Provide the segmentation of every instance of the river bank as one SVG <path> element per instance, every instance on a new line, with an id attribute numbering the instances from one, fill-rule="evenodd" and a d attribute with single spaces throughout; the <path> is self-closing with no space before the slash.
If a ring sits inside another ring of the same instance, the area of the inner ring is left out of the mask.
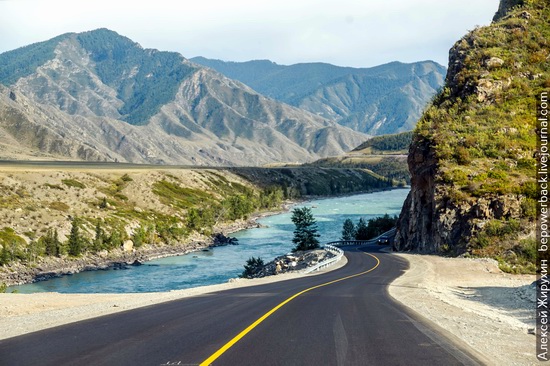
<path id="1" fill-rule="evenodd" d="M 170 245 L 161 244 L 151 245 L 145 245 L 139 248 L 134 248 L 129 240 L 129 246 L 109 251 L 103 251 L 95 254 L 85 253 L 81 257 L 73 258 L 65 255 L 60 258 L 56 257 L 42 257 L 33 263 L 25 264 L 14 262 L 7 266 L 0 266 L 0 284 L 4 283 L 9 286 L 14 286 L 46 280 L 88 271 L 98 271 L 110 269 L 125 269 L 133 263 L 139 264 L 160 258 L 185 255 L 194 252 L 199 252 L 221 244 L 214 242 L 213 238 L 194 234 L 183 241 Z M 215 227 L 213 231 L 227 236 L 239 231 L 259 227 L 257 220 L 287 212 L 296 204 L 304 204 L 314 199 L 321 201 L 333 199 L 344 200 L 358 195 L 345 194 L 334 197 L 323 196 L 319 197 L 311 196 L 293 200 L 286 200 L 275 210 L 258 212 L 251 215 L 249 219 L 222 224 Z M 272 253 L 268 260 L 287 252 L 282 252 Z M 389 192 L 385 188 L 376 193 Z M 290 244 L 291 238 L 287 238 Z"/>
<path id="2" fill-rule="evenodd" d="M 218 246 L 227 245 L 231 243 L 216 239 L 214 235 L 210 237 L 195 234 L 182 242 L 171 245 L 163 244 L 151 245 L 151 244 L 129 250 L 121 248 L 110 251 L 105 251 L 95 254 L 85 254 L 77 258 L 73 258 L 66 256 L 60 257 L 44 257 L 29 265 L 18 263 L 13 263 L 7 266 L 0 267 L 0 284 L 11 286 L 26 284 L 78 273 L 85 271 L 91 271 L 106 270 L 116 268 L 124 268 L 131 265 L 138 265 L 151 260 L 172 256 L 178 256 L 209 249 Z M 257 219 L 286 212 L 297 202 L 293 201 L 285 201 L 278 209 L 256 213 L 246 220 L 238 220 L 234 222 L 221 224 L 214 228 L 216 233 L 226 236 L 242 230 L 261 227 Z"/>

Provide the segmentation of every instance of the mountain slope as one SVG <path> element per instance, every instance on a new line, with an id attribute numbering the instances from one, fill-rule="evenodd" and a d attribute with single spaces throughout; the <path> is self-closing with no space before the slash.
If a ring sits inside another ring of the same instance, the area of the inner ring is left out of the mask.
<path id="1" fill-rule="evenodd" d="M 410 184 L 410 176 L 407 164 L 407 150 L 411 142 L 413 133 L 410 131 L 397 134 L 376 136 L 370 139 L 351 151 L 343 155 L 324 158 L 305 164 L 307 166 L 350 168 L 363 168 L 368 169 L 379 175 L 393 180 L 396 185 L 403 185 Z"/>
<path id="2" fill-rule="evenodd" d="M 179 54 L 142 48 L 130 40 L 106 29 L 76 34 L 65 34 L 48 41 L 0 54 L 0 64 L 5 65 L 0 74 L 0 82 L 8 87 L 3 93 L 19 96 L 13 103 L 33 104 L 26 119 L 35 121 L 54 134 L 71 138 L 62 140 L 60 144 L 80 145 L 97 152 L 96 154 L 67 154 L 68 147 L 57 149 L 63 156 L 102 160 L 115 160 L 139 163 L 229 165 L 255 165 L 281 161 L 307 161 L 323 156 L 339 154 L 352 148 L 362 141 L 366 136 L 304 111 L 266 98 L 239 82 L 231 80 L 214 71 L 189 62 Z M 23 145 L 34 146 L 32 141 L 22 140 Z M 32 111 L 40 111 L 48 116 L 34 115 Z"/>
<path id="3" fill-rule="evenodd" d="M 231 78 L 237 79 L 266 96 L 309 111 L 325 118 L 336 120 L 341 124 L 355 130 L 371 134 L 384 134 L 412 130 L 425 105 L 442 85 L 445 67 L 429 61 L 406 64 L 395 62 L 371 68 L 360 68 L 342 67 L 321 63 L 298 64 L 287 66 L 279 65 L 267 60 L 250 61 L 241 63 L 207 59 L 202 57 L 195 57 L 191 61 L 214 69 Z"/>
<path id="4" fill-rule="evenodd" d="M 500 11 L 492 25 L 474 30 L 455 44 L 450 53 L 450 62 L 444 90 L 426 111 L 417 126 L 409 152 L 408 162 L 412 177 L 412 188 L 401 213 L 395 244 L 396 249 L 429 252 L 467 253 L 474 255 L 497 257 L 501 262 L 501 268 L 512 271 L 533 271 L 536 248 L 534 233 L 537 193 L 535 178 L 536 174 L 536 101 L 544 90 L 550 87 L 550 59 L 548 45 L 550 37 L 550 6 L 543 0 L 526 1 L 524 5 L 510 11 L 510 7 L 524 2 L 506 0 L 502 2 Z"/>

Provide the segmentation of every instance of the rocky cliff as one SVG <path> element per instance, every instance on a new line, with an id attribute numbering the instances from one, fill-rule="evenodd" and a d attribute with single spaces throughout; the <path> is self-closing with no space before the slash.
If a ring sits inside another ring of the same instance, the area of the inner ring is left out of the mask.
<path id="1" fill-rule="evenodd" d="M 518 2 L 502 1 L 499 12 L 508 11 L 505 15 L 498 13 L 492 25 L 472 31 L 454 45 L 450 52 L 445 88 L 435 99 L 421 118 L 415 131 L 408 158 L 412 187 L 400 216 L 394 248 L 398 250 L 409 250 L 432 253 L 437 252 L 456 254 L 489 255 L 497 258 L 512 271 L 531 271 L 534 258 L 534 229 L 536 192 L 535 185 L 535 101 L 541 91 L 550 87 L 549 61 L 550 9 L 546 1 L 531 1 L 518 7 Z"/>

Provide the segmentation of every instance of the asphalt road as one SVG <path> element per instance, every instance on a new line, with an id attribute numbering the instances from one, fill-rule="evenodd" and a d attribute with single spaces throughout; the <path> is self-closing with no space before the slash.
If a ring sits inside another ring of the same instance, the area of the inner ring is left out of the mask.
<path id="1" fill-rule="evenodd" d="M 387 292 L 387 285 L 407 268 L 407 262 L 393 255 L 379 252 L 378 246 L 365 246 L 366 253 L 356 248 L 345 249 L 348 263 L 344 268 L 323 274 L 265 285 L 231 290 L 179 300 L 71 324 L 0 341 L 0 366 L 49 365 L 126 365 L 149 366 L 172 365 L 284 365 L 474 365 L 482 363 L 466 349 L 455 345 L 438 330 L 427 324 L 390 298 Z"/>

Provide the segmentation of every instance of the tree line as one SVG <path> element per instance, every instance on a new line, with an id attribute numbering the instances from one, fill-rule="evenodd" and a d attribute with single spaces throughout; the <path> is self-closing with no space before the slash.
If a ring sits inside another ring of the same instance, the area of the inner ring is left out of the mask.
<path id="1" fill-rule="evenodd" d="M 188 208 L 184 218 L 154 213 L 155 219 L 140 220 L 140 225 L 129 233 L 125 230 L 124 223 L 111 218 L 101 219 L 87 219 L 80 217 L 72 218 L 70 233 L 65 241 L 61 240 L 57 229 L 52 228 L 39 238 L 33 238 L 28 245 L 10 229 L 3 229 L 7 232 L 0 231 L 0 240 L 2 247 L 0 254 L 0 266 L 15 260 L 20 260 L 24 262 L 34 262 L 40 257 L 46 256 L 61 257 L 65 256 L 76 257 L 86 253 L 96 253 L 122 248 L 124 243 L 130 239 L 134 248 L 138 248 L 145 244 L 152 244 L 161 243 L 170 245 L 182 240 L 193 232 L 197 232 L 205 235 L 212 235 L 215 225 L 225 222 L 247 219 L 253 212 L 264 210 L 279 206 L 284 198 L 283 188 L 277 187 L 268 187 L 258 192 L 247 187 L 241 194 L 233 194 L 218 202 L 211 202 L 198 206 Z M 107 209 L 107 201 L 104 197 L 99 203 L 100 209 Z"/>
<path id="2" fill-rule="evenodd" d="M 398 219 L 396 215 L 392 217 L 387 214 L 367 221 L 363 218 L 360 218 L 357 224 L 354 224 L 352 220 L 348 218 L 344 222 L 341 235 L 341 240 L 345 241 L 350 240 L 370 240 L 394 228 Z"/>

